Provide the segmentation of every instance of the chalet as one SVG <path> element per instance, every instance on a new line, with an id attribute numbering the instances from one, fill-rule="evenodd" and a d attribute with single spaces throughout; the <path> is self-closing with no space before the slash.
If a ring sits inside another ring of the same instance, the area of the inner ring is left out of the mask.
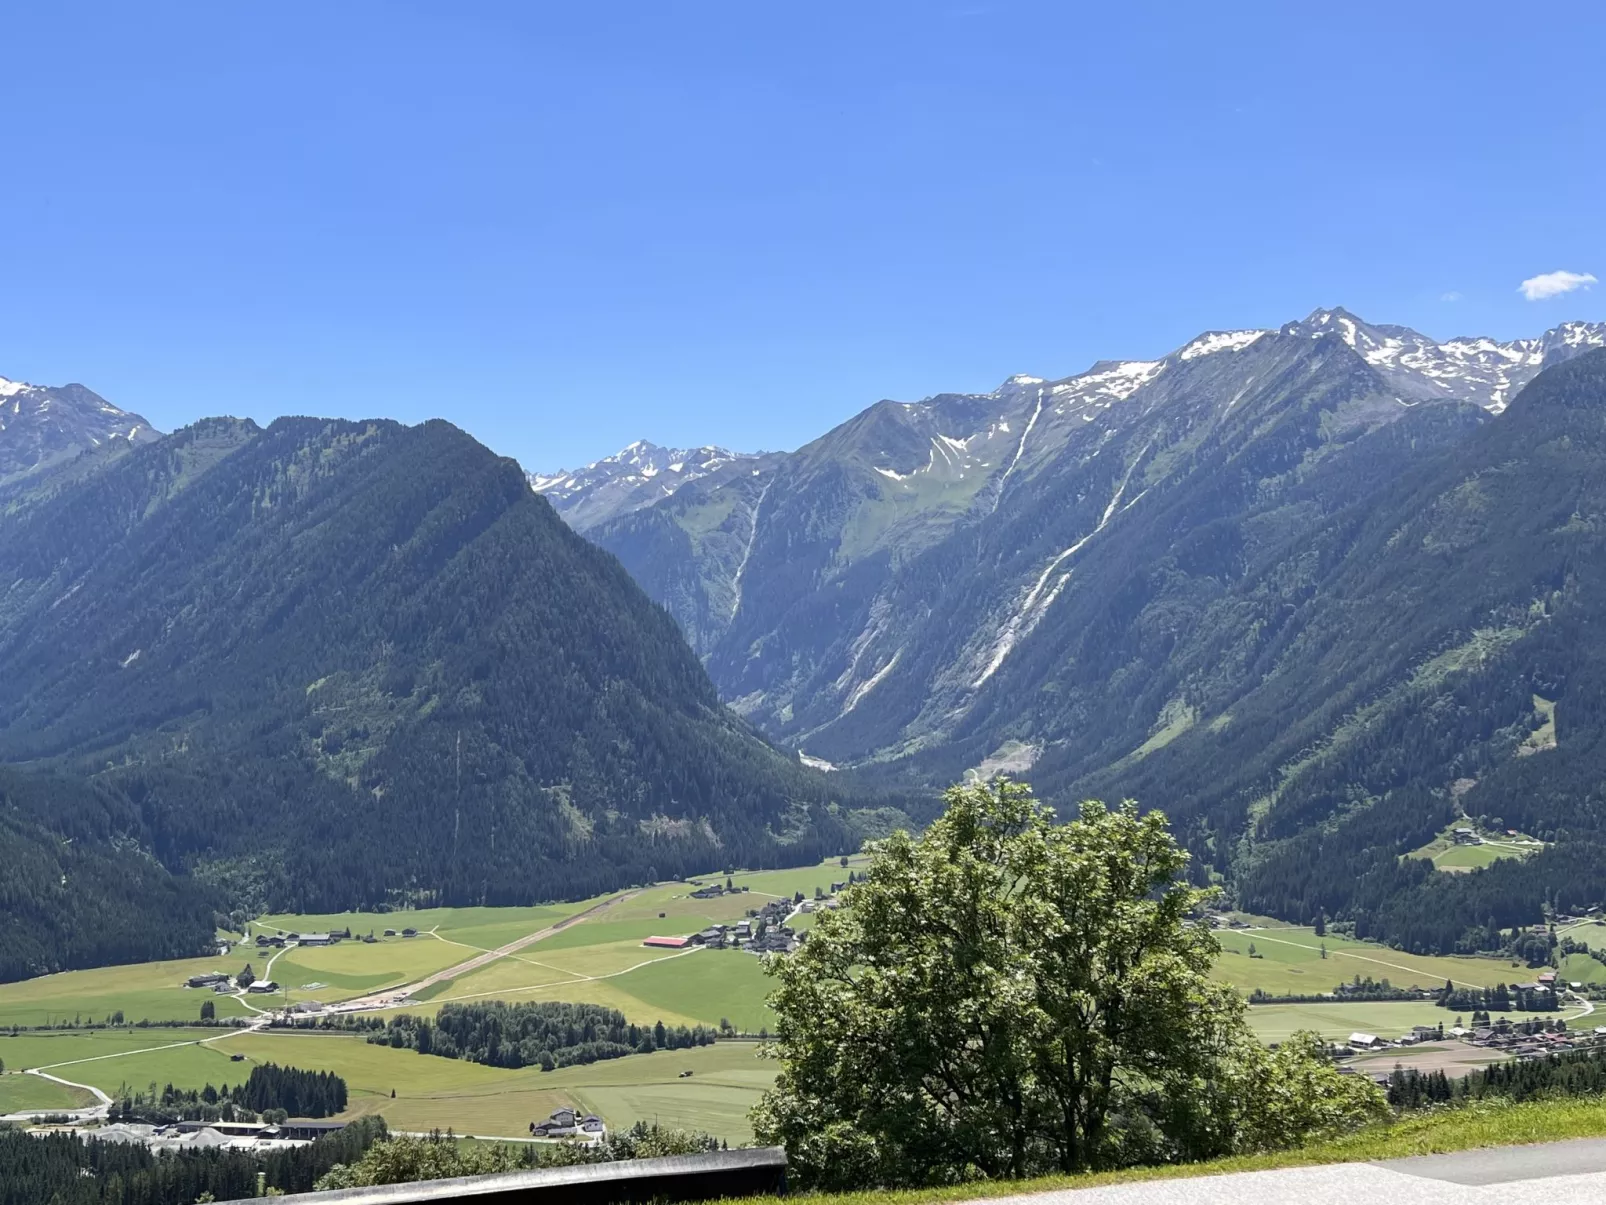
<path id="1" fill-rule="evenodd" d="M 530 1124 L 530 1133 L 536 1137 L 566 1137 L 576 1135 L 578 1128 L 578 1118 L 574 1109 L 561 1108 L 551 1114 L 550 1118 L 543 1122 Z"/>
<path id="2" fill-rule="evenodd" d="M 686 937 L 650 936 L 643 941 L 645 947 L 680 949 L 689 945 L 692 940 Z"/>
<path id="3" fill-rule="evenodd" d="M 1542 986 L 1549 988 L 1554 988 L 1557 980 L 1557 972 L 1553 971 L 1546 971 L 1537 976 L 1538 983 Z"/>
<path id="4" fill-rule="evenodd" d="M 1354 1032 L 1349 1037 L 1347 1044 L 1353 1048 L 1360 1049 L 1373 1049 L 1385 1045 L 1382 1039 L 1374 1035 L 1361 1032 Z"/>
<path id="5" fill-rule="evenodd" d="M 410 938 L 415 937 L 419 934 L 416 928 L 404 928 L 401 932 L 401 936 L 405 938 Z"/>
<path id="6" fill-rule="evenodd" d="M 1481 843 L 1474 829 L 1467 827 L 1454 828 L 1452 836 L 1456 844 L 1477 844 Z"/>
<path id="7" fill-rule="evenodd" d="M 386 937 L 395 937 L 397 934 L 395 929 L 389 928 L 383 930 L 383 935 Z"/>
<path id="8" fill-rule="evenodd" d="M 697 889 L 690 893 L 690 898 L 699 899 L 715 898 L 724 894 L 724 889 L 722 885 L 716 883 Z"/>
<path id="9" fill-rule="evenodd" d="M 328 933 L 309 933 L 299 937 L 298 944 L 302 946 L 326 946 L 332 944 L 335 939 Z"/>
<path id="10" fill-rule="evenodd" d="M 226 983 L 230 977 L 226 974 L 219 972 L 211 972 L 193 976 L 188 979 L 187 986 L 194 988 L 209 987 L 221 983 Z"/>
<path id="11" fill-rule="evenodd" d="M 271 994 L 279 991 L 280 987 L 276 982 L 269 980 L 258 980 L 251 983 L 246 990 L 251 994 Z"/>
<path id="12" fill-rule="evenodd" d="M 713 926 L 693 936 L 690 940 L 692 944 L 700 944 L 710 946 L 724 946 L 724 932 L 722 926 Z"/>
<path id="13" fill-rule="evenodd" d="M 1436 1025 L 1415 1025 L 1412 1030 L 1413 1036 L 1417 1041 L 1433 1040 L 1443 1036 L 1442 1026 Z"/>

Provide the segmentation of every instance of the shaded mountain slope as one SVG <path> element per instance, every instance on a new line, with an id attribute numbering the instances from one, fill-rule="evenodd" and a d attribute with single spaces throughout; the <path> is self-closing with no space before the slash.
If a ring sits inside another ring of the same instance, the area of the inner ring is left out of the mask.
<path id="1" fill-rule="evenodd" d="M 265 430 L 229 419 L 203 422 L 113 462 L 88 478 L 22 498 L 0 530 L 0 559 L 12 584 L 0 598 L 0 757 L 87 774 L 133 801 L 160 860 L 224 885 L 233 897 L 317 910 L 395 899 L 504 903 L 586 894 L 663 873 L 820 856 L 851 842 L 845 816 L 829 805 L 826 780 L 768 747 L 726 711 L 669 616 L 646 599 L 613 558 L 573 534 L 529 488 L 520 470 L 441 421 L 418 426 L 284 418 Z"/>

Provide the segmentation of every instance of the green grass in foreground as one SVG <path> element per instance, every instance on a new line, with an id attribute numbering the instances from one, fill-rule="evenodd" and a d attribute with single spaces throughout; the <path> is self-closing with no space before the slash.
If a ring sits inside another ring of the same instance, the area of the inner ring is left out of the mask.
<path id="1" fill-rule="evenodd" d="M 1234 1157 L 1194 1164 L 1050 1177 L 1027 1181 L 993 1181 L 929 1189 L 889 1191 L 876 1190 L 843 1194 L 800 1194 L 784 1197 L 784 1205 L 918 1205 L 1122 1183 L 1187 1178 L 1312 1165 L 1364 1161 L 1606 1135 L 1606 1103 L 1596 1099 L 1511 1103 L 1490 1100 L 1462 1108 L 1442 1110 L 1368 1128 L 1334 1140 L 1286 1152 Z M 753 1205 L 782 1205 L 782 1198 L 753 1198 Z"/>

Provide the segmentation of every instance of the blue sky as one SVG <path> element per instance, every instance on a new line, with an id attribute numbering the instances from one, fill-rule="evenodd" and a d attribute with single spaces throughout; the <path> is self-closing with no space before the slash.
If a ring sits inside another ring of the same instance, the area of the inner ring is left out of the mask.
<path id="1" fill-rule="evenodd" d="M 919 3 L 658 0 L 445 4 L 13 4 L 0 74 L 0 375 L 51 384 L 77 379 L 167 430 L 208 413 L 446 417 L 534 470 L 575 465 L 636 440 L 793 448 L 878 398 L 991 388 L 1011 372 L 1064 376 L 1097 359 L 1156 356 L 1208 328 L 1274 325 L 1327 304 L 1438 334 L 1530 335 L 1566 318 L 1606 319 L 1606 285 L 1528 302 L 1518 282 L 1553 270 L 1605 276 L 1606 92 L 1597 76 L 1606 10 L 1581 4 L 1554 18 L 1492 4 L 1105 4 L 994 0 Z"/>

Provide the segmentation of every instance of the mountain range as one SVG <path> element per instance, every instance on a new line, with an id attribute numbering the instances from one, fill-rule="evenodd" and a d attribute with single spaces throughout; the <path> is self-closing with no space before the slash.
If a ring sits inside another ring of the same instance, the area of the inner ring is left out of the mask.
<path id="1" fill-rule="evenodd" d="M 773 748 L 728 710 L 666 613 L 651 603 L 612 556 L 572 533 L 519 470 L 450 425 L 283 418 L 264 428 L 243 419 L 207 419 L 165 437 L 95 443 L 0 487 L 0 759 L 13 769 L 0 779 L 0 979 L 104 961 L 195 953 L 212 938 L 215 914 L 271 908 L 322 911 L 389 903 L 516 903 L 579 897 L 642 881 L 729 866 L 808 862 L 859 844 L 854 791 Z"/>
<path id="2" fill-rule="evenodd" d="M 1200 881 L 1222 883 L 1241 907 L 1297 921 L 1319 916 L 1418 951 L 1493 949 L 1501 930 L 1606 899 L 1606 325 L 1567 323 L 1531 341 L 1434 340 L 1331 309 L 1275 330 L 1210 332 L 1155 361 L 1106 361 L 1061 380 L 1014 376 L 992 392 L 878 403 L 794 453 L 749 454 L 636 445 L 588 469 L 532 477 L 445 422 L 207 419 L 164 437 L 86 389 L 12 385 L 0 460 L 0 979 L 104 962 L 182 956 L 206 946 L 217 922 L 258 911 L 569 899 L 669 875 L 812 860 L 926 815 L 938 788 L 965 775 L 1022 774 L 1061 809 L 1089 797 L 1130 797 L 1167 812 Z M 1466 821 L 1532 834 L 1544 851 L 1459 875 L 1405 855 Z"/>
<path id="3" fill-rule="evenodd" d="M 1573 727 L 1593 704 L 1562 689 L 1569 667 L 1530 660 L 1570 622 L 1590 623 L 1594 601 L 1577 592 L 1578 559 L 1593 537 L 1593 502 L 1581 496 L 1535 517 L 1510 493 L 1497 525 L 1481 516 L 1492 472 L 1538 499 L 1560 488 L 1545 455 L 1517 457 L 1517 444 L 1544 428 L 1588 458 L 1590 411 L 1522 404 L 1553 375 L 1586 395 L 1598 382 L 1606 324 L 1566 323 L 1533 340 L 1433 339 L 1401 327 L 1369 324 L 1343 310 L 1323 310 L 1276 330 L 1209 332 L 1156 361 L 1106 361 L 1067 379 L 1012 378 L 991 393 L 878 403 L 802 449 L 729 479 L 691 481 L 650 505 L 592 523 L 586 530 L 674 614 L 725 699 L 772 737 L 814 760 L 915 788 L 1000 769 L 1025 774 L 1054 801 L 1129 795 L 1170 812 L 1205 871 L 1237 886 L 1244 900 L 1283 917 L 1362 912 L 1360 927 L 1397 938 L 1409 918 L 1397 909 L 1419 886 L 1383 872 L 1461 813 L 1508 817 L 1525 812 L 1508 765 L 1553 715 L 1556 741 L 1534 765 L 1556 767 L 1595 731 Z M 1419 901 L 1418 943 L 1440 949 L 1465 940 L 1466 917 Z M 1471 689 L 1492 720 L 1429 739 L 1430 718 L 1459 714 Z M 1561 806 L 1526 819 L 1550 833 L 1594 828 Z M 1317 865 L 1382 884 L 1364 905 Z M 1511 873 L 1432 884 L 1436 900 Z M 1374 724 L 1402 725 L 1396 746 L 1377 749 Z M 1359 842 L 1340 856 L 1326 846 L 1338 833 Z M 1398 543 L 1434 515 L 1445 526 Z M 1494 912 L 1520 911 L 1513 888 Z"/>

